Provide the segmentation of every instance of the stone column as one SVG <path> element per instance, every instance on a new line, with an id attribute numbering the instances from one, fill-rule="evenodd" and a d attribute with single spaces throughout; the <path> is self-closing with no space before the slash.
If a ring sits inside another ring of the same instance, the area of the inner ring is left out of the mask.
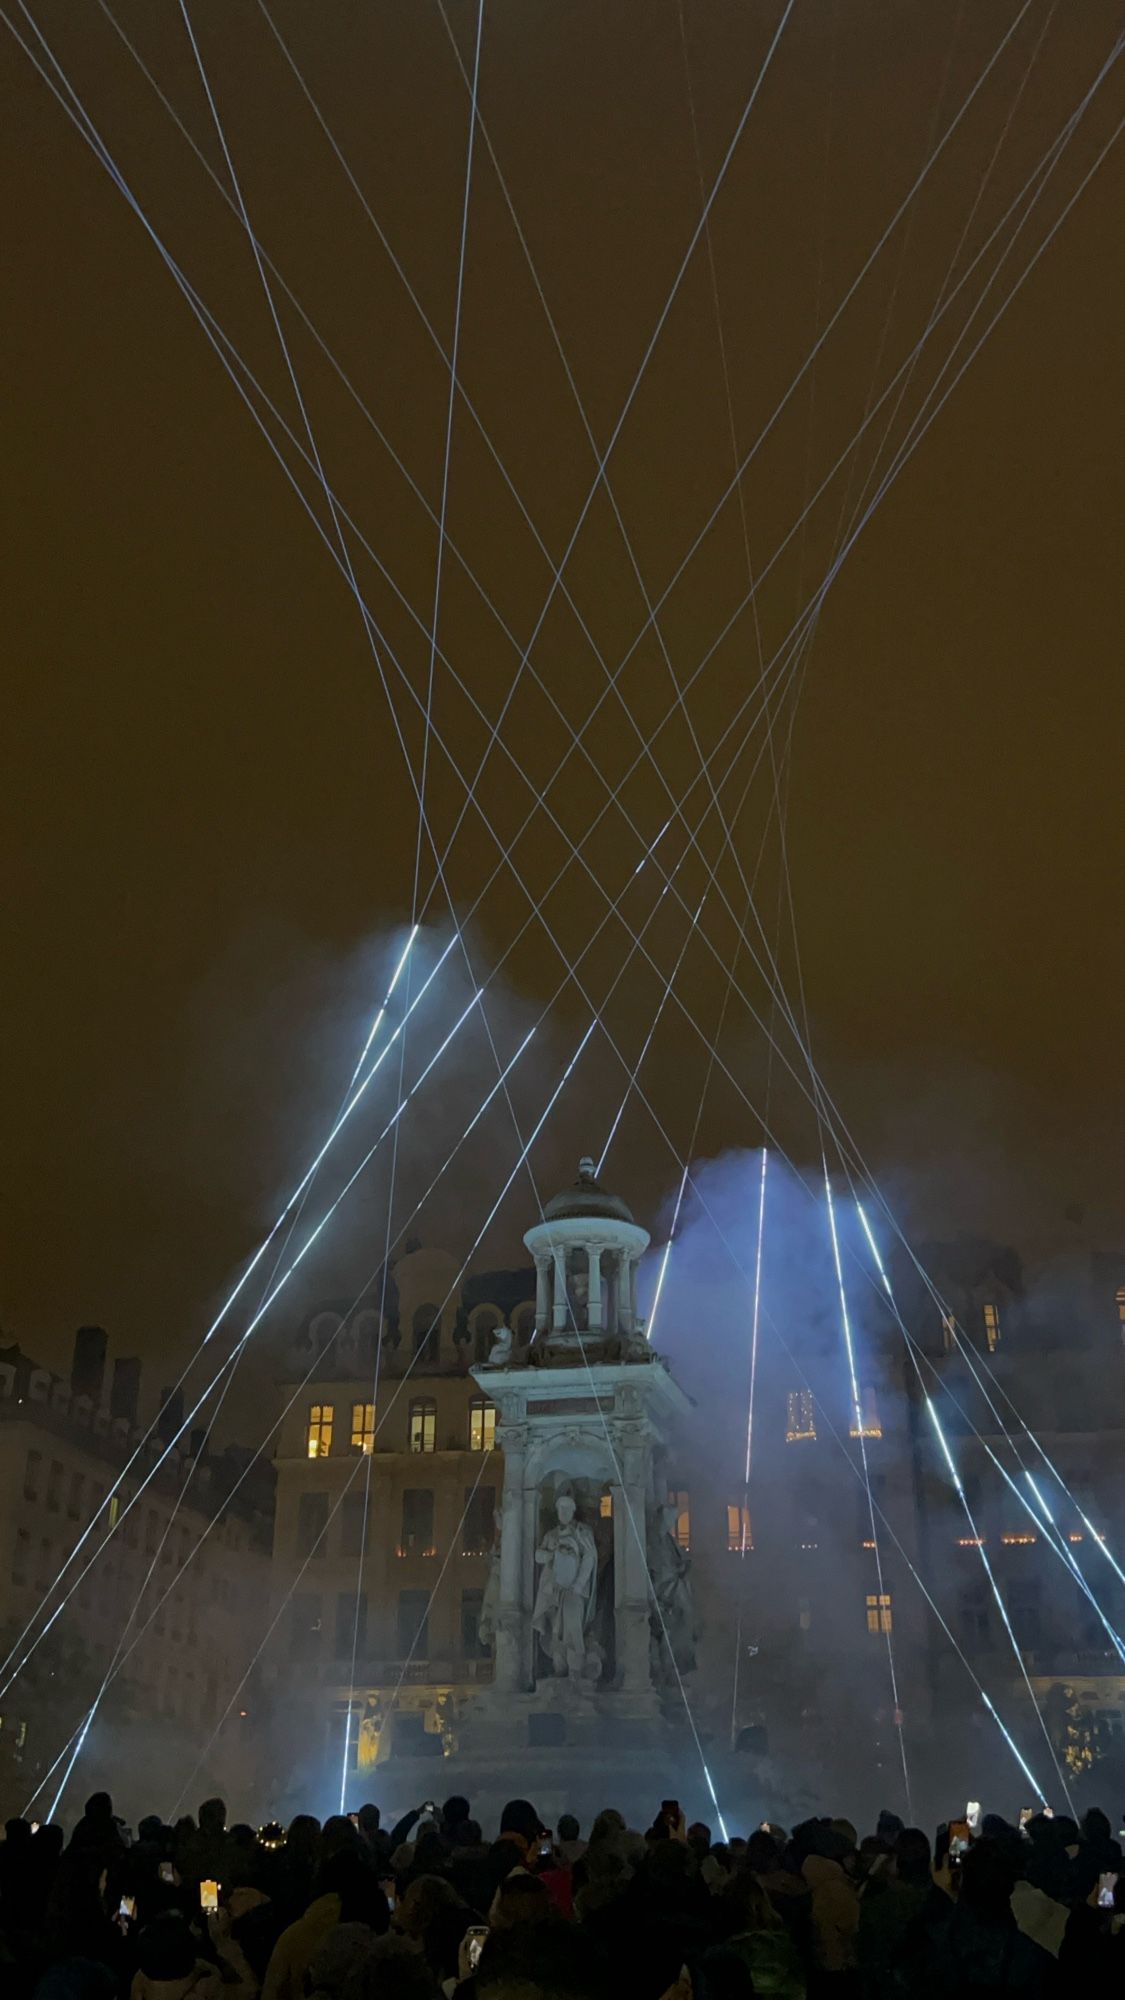
<path id="1" fill-rule="evenodd" d="M 544 1254 L 537 1254 L 535 1259 L 536 1277 L 535 1329 L 538 1333 L 542 1333 L 548 1329 L 550 1315 L 550 1291 L 548 1277 L 550 1259 Z"/>
<path id="2" fill-rule="evenodd" d="M 588 1326 L 591 1331 L 601 1331 L 604 1325 L 603 1301 L 601 1271 L 601 1247 L 589 1247 L 588 1252 Z"/>
<path id="3" fill-rule="evenodd" d="M 554 1295 L 552 1321 L 553 1330 L 560 1331 L 566 1328 L 568 1319 L 565 1249 L 558 1248 L 554 1250 Z"/>
<path id="4" fill-rule="evenodd" d="M 622 1483 L 620 1502 L 622 1532 L 615 1544 L 615 1557 L 621 1563 L 615 1591 L 616 1611 L 616 1656 L 621 1689 L 638 1696 L 651 1690 L 650 1641 L 650 1591 L 647 1555 L 646 1452 L 643 1426 L 636 1423 L 621 1424 L 615 1439 Z"/>
<path id="5" fill-rule="evenodd" d="M 618 1297 L 618 1314 L 620 1327 L 623 1332 L 630 1333 L 634 1330 L 635 1318 L 634 1296 L 635 1284 L 635 1267 L 631 1257 L 627 1251 L 621 1251 L 619 1258 Z"/>
<path id="6" fill-rule="evenodd" d="M 523 1641 L 527 1614 L 524 1602 L 524 1482 L 527 1436 L 523 1426 L 504 1427 L 500 1438 L 504 1459 L 504 1484 L 501 1514 L 500 1583 L 494 1658 L 494 1681 L 498 1688 L 515 1693 L 523 1687 Z"/>

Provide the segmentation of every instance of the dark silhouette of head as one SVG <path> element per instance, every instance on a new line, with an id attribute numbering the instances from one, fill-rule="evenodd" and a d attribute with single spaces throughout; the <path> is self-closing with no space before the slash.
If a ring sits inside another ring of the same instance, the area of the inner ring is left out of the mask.
<path id="1" fill-rule="evenodd" d="M 137 1958 L 140 1971 L 151 1981 L 176 1981 L 188 1979 L 195 1969 L 197 1954 L 192 1933 L 185 1919 L 177 1913 L 169 1913 L 156 1918 L 141 1929 L 137 1941 Z"/>
<path id="2" fill-rule="evenodd" d="M 226 1825 L 227 1809 L 225 1802 L 220 1798 L 211 1798 L 201 1803 L 198 1813 L 198 1824 L 200 1832 L 209 1835 L 218 1835 L 223 1833 Z"/>
<path id="3" fill-rule="evenodd" d="M 982 1840 L 966 1853 L 962 1862 L 960 1896 L 961 1902 L 983 1920 L 993 1922 L 1011 1922 L 1011 1895 L 1017 1878 L 1015 1868 L 1006 1847 L 999 1843 Z"/>
<path id="4" fill-rule="evenodd" d="M 502 1812 L 499 1831 L 501 1836 L 511 1836 L 518 1839 L 527 1847 L 538 1838 L 540 1827 L 540 1818 L 535 1808 L 526 1800 L 516 1799 L 508 1802 Z"/>
<path id="5" fill-rule="evenodd" d="M 928 1886 L 931 1880 L 931 1852 L 929 1840 L 923 1830 L 915 1828 L 903 1828 L 898 1834 L 895 1844 L 895 1872 L 900 1882 L 914 1886 Z"/>

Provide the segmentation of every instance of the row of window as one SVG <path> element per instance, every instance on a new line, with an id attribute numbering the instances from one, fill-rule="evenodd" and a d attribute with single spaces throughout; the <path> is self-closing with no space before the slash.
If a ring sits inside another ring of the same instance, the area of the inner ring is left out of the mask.
<path id="1" fill-rule="evenodd" d="M 46 1463 L 42 1451 L 31 1447 L 26 1454 L 23 1489 L 23 1499 L 36 1504 L 42 1500 L 47 1513 L 63 1515 L 73 1522 L 93 1521 L 99 1517 L 107 1532 L 115 1531 L 121 1520 L 121 1538 L 126 1548 L 140 1548 L 143 1528 L 143 1547 L 145 1555 L 157 1554 L 169 1517 L 153 1509 L 130 1505 L 131 1492 L 123 1487 L 111 1493 L 106 1507 L 106 1486 L 97 1479 L 75 1468 L 67 1477 L 65 1465 L 55 1460 Z M 229 1519 L 211 1530 L 210 1538 L 232 1547 L 242 1547 L 243 1532 Z M 176 1539 L 181 1564 L 186 1561 L 193 1530 L 181 1526 Z M 173 1538 L 169 1536 L 162 1547 L 162 1561 L 169 1562 L 174 1558 Z"/>
<path id="2" fill-rule="evenodd" d="M 432 1591 L 412 1588 L 398 1593 L 395 1621 L 395 1658 L 425 1661 L 429 1656 L 429 1618 L 432 1605 Z M 335 1594 L 331 1657 L 340 1662 L 363 1661 L 368 1643 L 368 1594 L 351 1590 Z M 291 1606 L 290 1625 L 291 1658 L 305 1661 L 323 1652 L 326 1644 L 326 1607 L 321 1593 L 295 1593 Z M 480 1640 L 479 1627 L 484 1592 L 476 1587 L 461 1590 L 459 1658 L 472 1660 L 487 1656 L 488 1649 Z M 865 1593 L 863 1613 L 867 1633 L 885 1637 L 893 1632 L 893 1605 L 891 1592 Z M 808 1599 L 799 1600 L 799 1626 L 807 1632 L 811 1626 L 811 1608 Z"/>
<path id="3" fill-rule="evenodd" d="M 366 1592 L 349 1591 L 336 1593 L 331 1632 L 333 1658 L 342 1663 L 365 1659 L 368 1640 L 368 1600 Z M 425 1660 L 429 1657 L 429 1619 L 433 1593 L 422 1588 L 398 1592 L 395 1623 L 395 1658 Z M 325 1651 L 326 1615 L 324 1599 L 318 1592 L 295 1593 L 290 1614 L 290 1657 L 307 1660 Z M 477 1587 L 461 1591 L 458 1658 L 472 1660 L 486 1657 L 488 1650 L 480 1640 L 479 1628 L 484 1592 Z"/>
<path id="4" fill-rule="evenodd" d="M 786 1442 L 792 1444 L 816 1440 L 817 1434 L 815 1402 L 812 1392 L 806 1388 L 788 1392 L 786 1400 Z M 849 1434 L 854 1438 L 877 1439 L 883 1435 L 875 1388 L 867 1384 L 859 1390 L 858 1405 L 853 1411 Z"/>
<path id="5" fill-rule="evenodd" d="M 72 1471 L 68 1479 L 65 1466 L 57 1460 L 45 1465 L 43 1452 L 29 1448 L 25 1464 L 23 1498 L 37 1504 L 42 1498 L 47 1512 L 61 1514 L 74 1521 L 83 1520 L 87 1506 L 92 1516 L 101 1507 L 105 1497 L 105 1487 L 91 1478 L 87 1484 L 87 1477 L 79 1470 Z"/>
<path id="6" fill-rule="evenodd" d="M 434 1489 L 405 1489 L 402 1498 L 398 1551 L 399 1557 L 436 1555 Z M 493 1545 L 496 1490 L 493 1485 L 465 1488 L 460 1530 L 461 1555 L 486 1555 Z M 296 1553 L 303 1558 L 317 1559 L 326 1555 L 328 1523 L 334 1518 L 328 1492 L 314 1491 L 299 1495 L 296 1526 Z M 359 1556 L 371 1537 L 366 1492 L 345 1494 L 336 1511 L 340 1516 L 339 1556 Z"/>
<path id="7" fill-rule="evenodd" d="M 417 1397 L 410 1402 L 407 1421 L 407 1445 L 410 1453 L 429 1453 L 436 1450 L 437 1403 L 434 1397 Z M 335 1431 L 335 1404 L 322 1402 L 310 1405 L 306 1429 L 306 1456 L 312 1460 L 331 1456 Z M 496 1407 L 483 1396 L 476 1396 L 469 1402 L 467 1448 L 478 1453 L 495 1449 Z M 353 1453 L 370 1454 L 374 1451 L 377 1426 L 375 1403 L 364 1401 L 351 1404 L 350 1448 Z"/>
<path id="8" fill-rule="evenodd" d="M 1001 1325 L 998 1307 L 994 1303 L 986 1302 L 982 1309 L 983 1328 L 987 1349 L 990 1354 L 997 1352 L 1001 1342 Z M 941 1315 L 942 1345 L 945 1352 L 952 1353 L 957 1346 L 958 1326 L 956 1315 L 944 1311 Z"/>
<path id="9" fill-rule="evenodd" d="M 427 1453 L 436 1450 L 437 1402 L 432 1396 L 412 1399 L 407 1418 L 407 1449 L 412 1453 Z M 329 1402 L 309 1405 L 306 1433 L 306 1456 L 313 1460 L 330 1456 L 336 1428 L 336 1407 Z M 817 1431 L 814 1399 L 811 1390 L 801 1389 L 788 1392 L 786 1406 L 786 1442 L 816 1441 Z M 495 1449 L 496 1409 L 486 1397 L 476 1396 L 469 1402 L 467 1448 L 475 1452 Z M 376 1430 L 376 1408 L 373 1402 L 356 1402 L 351 1405 L 350 1446 L 352 1453 L 371 1453 L 374 1449 Z M 869 1385 L 861 1389 L 859 1407 L 852 1417 L 851 1436 L 873 1439 L 883 1436 L 875 1388 Z"/>

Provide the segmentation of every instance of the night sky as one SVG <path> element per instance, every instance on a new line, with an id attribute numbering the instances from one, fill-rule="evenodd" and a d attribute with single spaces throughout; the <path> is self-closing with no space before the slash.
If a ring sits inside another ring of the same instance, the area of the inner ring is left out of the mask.
<path id="1" fill-rule="evenodd" d="M 178 1364 L 336 1107 L 411 909 L 417 806 L 355 601 L 137 220 L 5 28 L 0 44 L 5 207 L 5 495 L 3 1331 L 57 1366 L 79 1321 L 105 1323 L 115 1346 Z M 1122 425 L 1124 144 L 1111 150 L 850 552 L 776 717 L 801 968 L 816 1056 L 861 1149 L 912 1228 L 993 1230 L 1043 1256 L 1072 1241 L 1122 1244 Z M 763 566 L 1077 107 L 1125 26 L 1120 0 L 797 0 L 608 467 L 646 587 L 662 593 L 733 474 L 723 350 L 739 450 L 748 451 L 1006 31 L 1019 22 L 920 192 L 754 457 L 743 486 L 751 559 Z M 635 957 L 606 1008 L 613 1039 L 634 1062 L 708 879 L 691 849 L 668 896 L 641 857 L 712 749 L 827 571 L 841 527 L 889 463 L 952 350 L 947 383 L 1125 115 L 1125 61 L 1108 73 L 1004 260 L 1021 203 L 761 588 L 676 709 L 666 656 L 649 628 L 548 798 L 554 826 L 536 800 L 606 684 L 646 615 L 605 491 L 598 494 L 565 574 L 516 691 L 446 867 L 462 914 L 486 885 L 503 842 L 566 955 L 580 953 L 614 897 L 658 965 Z M 683 0 L 638 0 L 488 0 L 479 105 L 599 449 L 609 438 L 713 184 L 782 11 L 779 0 Z M 196 0 L 191 14 L 255 230 L 424 498 L 420 501 L 287 300 L 280 311 L 327 474 L 417 618 L 353 538 L 350 545 L 415 771 L 427 677 L 449 375 L 255 0 Z M 436 0 L 270 0 L 270 14 L 444 346 L 453 320 L 470 99 Z M 34 16 L 154 226 L 287 420 L 300 421 L 247 238 L 95 0 L 35 0 Z M 477 132 L 460 341 L 460 378 L 550 553 L 562 557 L 596 465 L 488 152 Z M 491 721 L 505 700 L 551 581 L 547 563 L 462 400 L 456 404 L 446 529 L 496 614 L 447 548 L 437 641 Z M 747 592 L 746 545 L 732 500 L 669 597 L 659 624 L 677 682 L 688 680 Z M 714 1033 L 746 893 L 698 783 L 683 808 L 718 876 L 676 980 L 690 1016 Z M 404 1220 L 496 1072 L 475 1016 L 448 1078 L 404 1121 L 395 1216 Z M 176 0 L 112 0 L 112 10 L 216 173 L 226 170 Z M 544 1193 L 603 1141 L 623 1080 L 607 1041 L 595 1036 L 533 1155 Z M 443 1183 L 420 1232 L 464 1255 L 516 1157 L 510 1121 L 497 1105 Z M 815 1157 L 816 1122 L 736 994 L 725 1013 L 721 1055 L 799 1162 Z M 439 659 L 426 796 L 439 851 L 454 827 L 489 733 Z M 683 1011 L 666 1003 L 641 1078 L 677 1149 L 689 1145 L 708 1055 Z M 766 759 L 737 821 L 736 846 L 793 993 L 797 981 Z M 561 958 L 536 918 L 488 992 L 497 1042 L 508 1055 L 559 985 Z M 376 1261 L 385 1226 L 387 1151 L 293 1300 L 337 1294 Z M 654 1227 L 679 1171 L 634 1099 L 607 1173 Z M 590 1017 L 571 984 L 513 1080 L 528 1130 Z M 504 957 L 530 906 L 506 867 L 485 894 L 467 935 L 479 979 Z M 704 1100 L 696 1151 L 760 1143 L 760 1121 L 718 1073 Z M 408 1081 L 466 1002 L 468 974 L 452 959 L 447 989 L 408 1044 Z M 587 995 L 600 1006 L 631 941 L 614 917 L 582 963 Z M 512 1258 L 533 1197 L 518 1181 L 477 1258 Z M 565 859 L 669 708 L 673 715 L 583 849 L 596 879 Z M 732 812 L 764 737 L 759 728 L 720 790 Z M 461 0 L 447 18 L 468 67 L 477 10 Z M 438 886 L 420 959 L 449 935 L 448 904 Z M 764 982 L 744 953 L 737 978 L 767 1017 Z M 688 844 L 678 822 L 657 848 L 670 872 Z M 328 520 L 315 480 L 283 441 L 315 513 Z M 753 710 L 713 766 L 718 784 Z"/>

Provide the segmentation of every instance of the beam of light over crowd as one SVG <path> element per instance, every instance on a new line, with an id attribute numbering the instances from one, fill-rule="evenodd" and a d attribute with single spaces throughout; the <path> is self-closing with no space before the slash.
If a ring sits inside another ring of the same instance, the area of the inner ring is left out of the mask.
<path id="1" fill-rule="evenodd" d="M 424 982 L 358 1088 L 354 1090 L 306 1172 L 285 1203 L 263 1241 L 220 1308 L 174 1387 L 181 1388 L 202 1348 L 214 1337 L 254 1272 L 318 1170 L 338 1136 L 380 1070 L 385 1059 L 399 1039 L 408 1019 L 422 1000 L 456 943 L 456 936 L 448 941 Z M 69 1570 L 151 1440 L 155 1426 L 149 1427 L 58 1571 L 51 1589 L 55 1588 Z M 160 1466 L 217 1383 L 228 1363 L 224 1363 L 165 1452 L 155 1462 Z M 5 1674 L 47 1600 L 43 1599 L 0 1665 L 0 1672 Z M 58 1605 L 43 1629 L 42 1638 L 64 1606 Z M 0 1687 L 0 1697 L 11 1684 L 14 1675 Z M 17 1675 L 30 1655 L 26 1655 L 16 1670 Z"/>
<path id="2" fill-rule="evenodd" d="M 120 1513 L 111 1533 L 115 1532 L 171 1454 L 265 1315 L 317 1239 L 382 1142 L 395 1125 L 464 1022 L 481 1000 L 483 989 L 478 989 L 438 1048 L 326 1212 L 322 1215 L 289 1265 L 258 1308 L 234 1348 L 201 1393 Z M 53 1625 L 99 1553 L 96 1549 L 67 1593 L 48 1618 L 41 1631 L 0 1688 L 0 1698 L 12 1684 Z M 58 1572 L 51 1589 L 56 1588 L 91 1532 L 92 1522 Z M 28 1637 L 35 1613 L 0 1668 L 0 1672 L 6 1672 L 16 1652 Z M 128 1472 L 128 1465 L 118 1479 L 118 1488 Z M 394 1038 L 385 1045 L 382 1055 L 388 1053 Z M 142 1444 L 134 1454 L 134 1460 L 143 1448 Z"/>
<path id="3" fill-rule="evenodd" d="M 744 1483 L 748 1493 L 750 1480 L 753 1442 L 753 1423 L 760 1317 L 766 1187 L 768 1152 L 763 1144 L 759 1187 L 751 1333 L 750 1373 L 747 1417 Z M 744 1511 L 742 1534 L 745 1554 L 747 1524 Z"/>
<path id="4" fill-rule="evenodd" d="M 833 1195 L 829 1175 L 825 1167 L 825 1184 L 830 1234 L 837 1285 L 841 1322 L 848 1363 L 854 1433 L 862 1445 L 864 1441 L 864 1425 L 853 1338 L 843 1274 Z"/>
<path id="5" fill-rule="evenodd" d="M 881 1281 L 897 1323 L 906 1341 L 917 1379 L 925 1397 L 927 1408 L 953 1483 L 962 1505 L 976 1549 L 1048 1745 L 1062 1789 L 1069 1803 L 1070 1792 L 1048 1731 L 986 1549 L 984 1537 L 980 1535 L 932 1398 L 925 1393 L 922 1375 L 915 1347 L 901 1318 L 879 1248 L 862 1203 L 857 1199 L 856 1208 Z M 1057 1548 L 1048 1536 L 1048 1545 L 1076 1571 L 1079 1583 L 1119 1651 L 1120 1642 L 1105 1617 L 1061 1537 Z M 1009 1488 L 1031 1519 L 1039 1524 L 1033 1509 L 989 1444 L 973 1426 L 973 1432 Z"/>
<path id="6" fill-rule="evenodd" d="M 1048 1537 L 1058 1548 L 1096 1614 L 1123 1664 L 1125 1664 L 1125 1645 L 1099 1604 L 1065 1537 L 1060 1534 L 1051 1511 L 1032 1474 L 1025 1469 L 1024 1476 L 1042 1515 L 1042 1521 L 1038 1523 L 1045 1528 Z"/>
<path id="7" fill-rule="evenodd" d="M 839 1300 L 841 1323 L 847 1355 L 853 1414 L 853 1434 L 858 1441 L 869 1513 L 879 1594 L 884 1595 L 883 1568 L 869 1473 L 866 1432 L 856 1365 L 855 1350 L 843 1273 L 834 1201 L 826 1160 L 824 1174 L 830 1233 Z M 904 1732 L 892 1633 L 888 1628 L 885 1634 L 889 1675 L 908 1812 L 913 1815 L 910 1780 L 907 1763 Z"/>
<path id="8" fill-rule="evenodd" d="M 1046 1527 L 1048 1544 L 1072 1573 L 1103 1627 L 1119 1657 L 1125 1664 L 1125 1643 L 1105 1614 L 1065 1538 L 1054 1527 L 1053 1517 L 1031 1474 L 1025 1468 L 1025 1477 L 1042 1511 L 1042 1519 L 990 1445 L 973 1425 L 973 1431 L 1009 1489 L 1038 1528 Z M 1025 1424 L 1021 1427 L 1052 1472 L 1064 1494 L 1083 1522 L 1093 1542 L 1106 1556 L 1116 1573 L 1122 1575 L 1119 1567 L 1038 1441 Z M 856 1207 L 880 1278 L 900 1328 L 914 1353 L 914 1347 L 903 1324 L 877 1243 L 862 1204 L 857 1200 Z M 980 1377 L 969 1345 L 958 1334 L 958 1349 L 983 1393 L 1008 1442 L 1013 1443 L 1002 1417 Z M 931 1284 L 930 1289 L 939 1306 L 943 1303 Z"/>
<path id="9" fill-rule="evenodd" d="M 376 1014 L 363 1049 L 353 1072 L 348 1088 L 353 1089 L 383 1020 L 399 979 L 421 927 L 416 922 L 411 929 L 405 946 L 396 965 L 383 1002 Z"/>
<path id="10" fill-rule="evenodd" d="M 646 1333 L 650 1342 L 654 1335 L 657 1311 L 661 1298 L 689 1174 L 689 1165 L 684 1163 L 668 1238 L 663 1249 L 651 1308 L 646 1321 Z"/>
<path id="11" fill-rule="evenodd" d="M 926 1408 L 948 1470 L 950 1478 L 961 1505 L 1005 1630 L 1018 1663 L 1054 1762 L 1057 1774 L 1066 1796 L 1068 1807 L 1074 1807 L 1047 1729 L 1038 1700 L 1032 1687 L 1019 1643 L 967 1496 L 932 1397 L 926 1396 Z M 1040 1802 L 1043 1807 L 1050 1802 L 1040 1793 Z"/>
<path id="12" fill-rule="evenodd" d="M 462 1145 L 510 1075 L 536 1033 L 534 1026 L 518 1047 L 449 1154 L 441 1169 L 399 1229 L 391 1249 L 401 1242 Z M 331 1346 L 358 1305 L 376 1272 L 372 1274 L 356 1297 L 323 1351 L 314 1357 L 304 1377 L 297 1383 L 278 1421 L 282 1423 L 300 1399 Z M 145 1622 L 134 1635 L 125 1653 L 110 1672 L 108 1686 L 124 1668 L 129 1658 L 166 1603 L 176 1585 L 175 1577 L 151 1608 Z M 28 1803 L 25 1818 L 37 1799 L 75 1743 L 73 1735 L 44 1775 Z M 412 1358 L 388 1405 L 380 1411 L 376 1428 L 376 1435 L 389 1418 L 410 1376 L 415 1363 Z M 249 1476 L 253 1466 L 261 1456 L 278 1425 L 271 1423 L 267 1437 L 241 1471 L 230 1496 L 232 1498 Z M 76 1732 L 84 1741 L 105 1688 L 100 1691 L 93 1707 Z M 191 1562 L 216 1524 L 212 1520 L 186 1560 Z"/>
<path id="13" fill-rule="evenodd" d="M 1015 1741 L 1010 1731 L 1001 1718 L 991 1698 L 983 1688 L 980 1690 L 982 1701 L 998 1727 L 1021 1770 L 1031 1786 L 1036 1796 L 1042 1801 L 1044 1797 L 1043 1790 Z"/>

